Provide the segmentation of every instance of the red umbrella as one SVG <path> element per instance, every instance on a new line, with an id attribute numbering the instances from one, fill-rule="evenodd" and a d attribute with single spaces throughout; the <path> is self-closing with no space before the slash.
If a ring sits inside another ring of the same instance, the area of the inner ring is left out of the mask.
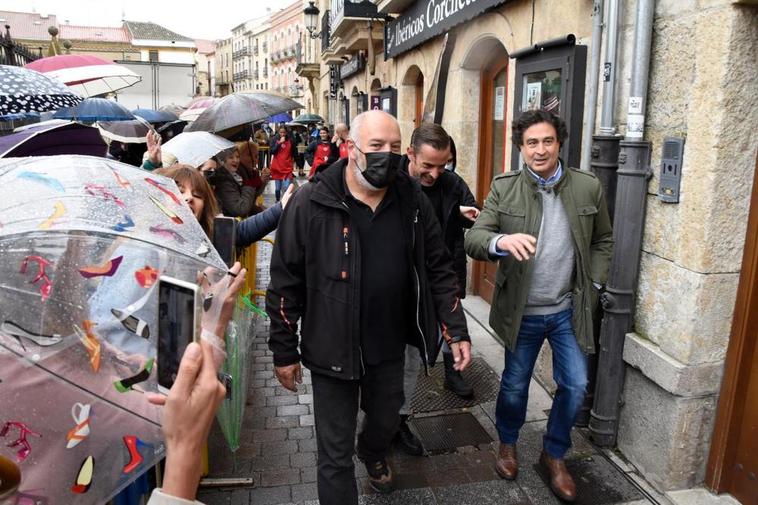
<path id="1" fill-rule="evenodd" d="M 123 66 L 94 56 L 81 54 L 62 55 L 38 59 L 24 67 L 35 70 L 64 83 L 76 93 L 85 97 L 89 97 L 117 91 L 130 86 L 140 81 L 142 77 L 133 71 Z"/>

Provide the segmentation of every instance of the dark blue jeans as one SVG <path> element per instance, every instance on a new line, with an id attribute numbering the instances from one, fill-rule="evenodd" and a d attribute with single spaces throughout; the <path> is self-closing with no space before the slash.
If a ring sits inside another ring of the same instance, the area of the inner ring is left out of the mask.
<path id="1" fill-rule="evenodd" d="M 546 337 L 553 351 L 553 375 L 557 388 L 543 441 L 544 450 L 553 458 L 563 458 L 571 444 L 570 432 L 585 397 L 587 382 L 587 355 L 583 353 L 576 340 L 572 326 L 572 308 L 558 313 L 542 316 L 523 316 L 514 352 L 506 351 L 505 363 L 496 408 L 496 425 L 501 443 L 515 444 L 526 416 L 529 386 L 535 362 Z"/>

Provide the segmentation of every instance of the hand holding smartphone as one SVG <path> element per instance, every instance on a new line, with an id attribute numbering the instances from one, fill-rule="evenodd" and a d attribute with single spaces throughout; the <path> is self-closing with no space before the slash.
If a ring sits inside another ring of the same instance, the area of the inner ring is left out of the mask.
<path id="1" fill-rule="evenodd" d="M 158 343 L 157 363 L 158 373 L 158 390 L 166 395 L 176 379 L 181 358 L 189 342 L 200 342 L 202 305 L 200 289 L 196 284 L 187 282 L 167 276 L 161 276 L 159 280 Z"/>

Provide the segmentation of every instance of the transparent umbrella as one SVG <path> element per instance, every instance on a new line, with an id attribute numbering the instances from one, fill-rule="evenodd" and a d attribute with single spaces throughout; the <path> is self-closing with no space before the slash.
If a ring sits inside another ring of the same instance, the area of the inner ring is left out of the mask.
<path id="1" fill-rule="evenodd" d="M 43 497 L 50 503 L 103 503 L 163 456 L 159 408 L 149 405 L 140 392 L 157 390 L 158 304 L 157 279 L 162 273 L 193 283 L 204 270 L 213 282 L 226 272 L 226 268 L 176 188 L 173 181 L 115 161 L 87 156 L 53 156 L 0 160 L 0 340 L 0 439 L 0 456 L 15 460 L 21 471 L 20 495 Z"/>

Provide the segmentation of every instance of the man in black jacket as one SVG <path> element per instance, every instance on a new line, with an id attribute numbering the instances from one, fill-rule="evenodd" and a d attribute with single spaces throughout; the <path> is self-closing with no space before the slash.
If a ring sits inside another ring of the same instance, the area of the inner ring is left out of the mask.
<path id="1" fill-rule="evenodd" d="M 439 351 L 439 331 L 452 350 L 457 370 L 463 370 L 470 362 L 470 340 L 458 295 L 458 285 L 433 209 L 416 182 L 398 168 L 401 145 L 400 131 L 396 119 L 381 111 L 369 111 L 357 116 L 352 123 L 348 159 L 337 161 L 294 194 L 282 216 L 271 262 L 271 280 L 265 304 L 271 320 L 269 347 L 273 351 L 276 376 L 284 387 L 295 392 L 301 379 L 301 362 L 311 370 L 318 451 L 318 494 L 321 505 L 356 505 L 358 500 L 352 457 L 359 403 L 366 415 L 357 446 L 358 457 L 366 464 L 370 486 L 382 493 L 393 491 L 393 473 L 387 462 L 387 453 L 399 424 L 399 409 L 403 402 L 403 368 L 406 343 L 418 347 L 425 365 L 432 366 Z M 299 340 L 297 324 L 302 318 L 302 326 Z"/>
<path id="2" fill-rule="evenodd" d="M 422 190 L 432 204 L 441 227 L 444 244 L 452 258 L 458 281 L 458 294 L 461 299 L 465 297 L 466 291 L 467 261 L 464 249 L 464 228 L 470 228 L 479 213 L 476 200 L 463 179 L 451 171 L 446 170 L 446 165 L 452 160 L 451 147 L 451 138 L 441 126 L 430 122 L 424 122 L 413 131 L 409 147 L 401 162 L 401 169 L 420 182 Z M 410 430 L 407 424 L 407 418 L 410 413 L 410 401 L 416 386 L 420 363 L 415 353 L 410 352 L 406 355 L 405 372 L 405 383 L 406 401 L 401 410 L 401 422 L 396 439 L 400 447 L 406 452 L 413 455 L 420 455 L 424 452 L 420 442 Z M 442 349 L 445 368 L 445 376 L 444 387 L 459 396 L 466 398 L 473 396 L 473 390 L 454 366 L 453 355 L 444 343 Z"/>

